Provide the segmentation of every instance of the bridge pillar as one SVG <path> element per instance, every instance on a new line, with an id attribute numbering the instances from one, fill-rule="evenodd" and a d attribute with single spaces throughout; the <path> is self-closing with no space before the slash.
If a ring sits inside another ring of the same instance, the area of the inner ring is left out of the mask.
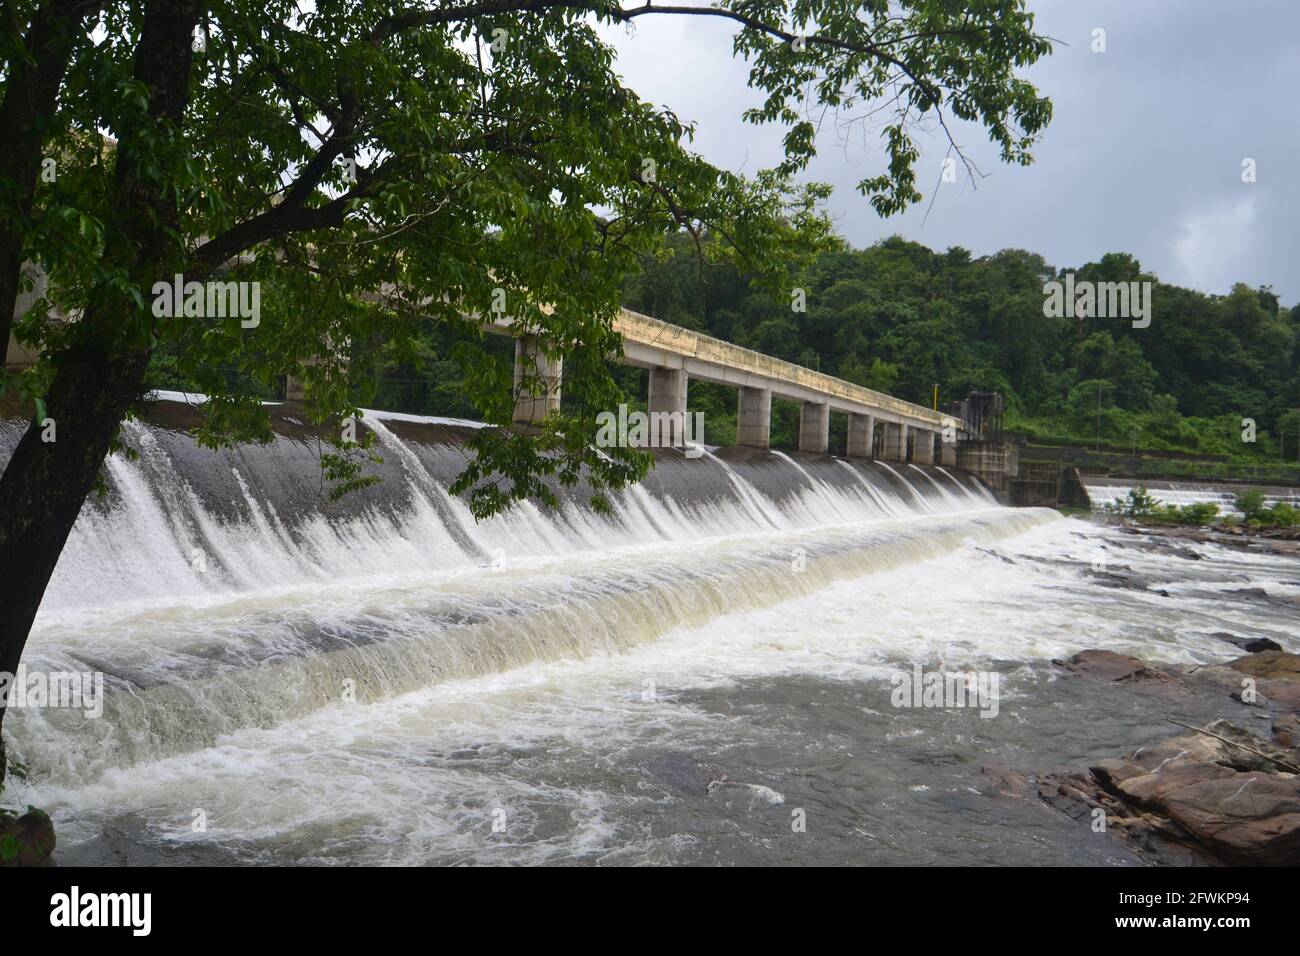
<path id="1" fill-rule="evenodd" d="M 850 413 L 848 417 L 848 423 L 846 456 L 850 458 L 861 458 L 870 460 L 873 456 L 873 443 L 875 420 L 875 415 Z"/>
<path id="2" fill-rule="evenodd" d="M 904 462 L 906 458 L 908 434 L 908 425 L 900 423 L 884 422 L 883 441 L 881 459 L 890 462 Z"/>
<path id="3" fill-rule="evenodd" d="M 16 320 L 27 312 L 37 300 L 47 295 L 49 282 L 47 274 L 28 260 L 22 264 L 23 277 L 32 279 L 33 287 L 30 291 L 24 291 L 20 286 L 15 302 L 13 317 Z M 4 368 L 18 370 L 32 366 L 39 359 L 40 351 L 38 347 L 21 345 L 12 330 L 5 345 Z M 52 306 L 49 313 L 51 319 L 59 323 L 65 323 L 67 319 L 62 310 Z"/>
<path id="4" fill-rule="evenodd" d="M 940 441 L 939 445 L 940 451 L 939 464 L 945 467 L 956 467 L 957 461 L 957 440 L 951 441 Z"/>
<path id="5" fill-rule="evenodd" d="M 770 445 L 771 401 L 771 391 L 767 389 L 742 386 L 739 390 L 737 425 L 737 444 L 767 449 Z"/>
<path id="6" fill-rule="evenodd" d="M 650 443 L 652 447 L 682 447 L 685 443 L 687 404 L 688 376 L 684 370 L 660 367 L 650 369 L 648 384 L 648 408 L 650 428 Z M 702 436 L 695 436 L 695 440 L 702 441 Z"/>
<path id="7" fill-rule="evenodd" d="M 514 391 L 516 402 L 513 420 L 517 424 L 531 425 L 541 422 L 550 412 L 559 410 L 561 394 L 562 359 L 548 357 L 542 341 L 537 336 L 523 336 L 515 339 Z M 541 379 L 540 390 L 536 381 L 525 384 L 524 378 Z"/>
<path id="8" fill-rule="evenodd" d="M 934 445 L 935 433 L 929 430 L 912 427 L 911 432 L 913 436 L 912 462 L 916 464 L 934 464 Z"/>
<path id="9" fill-rule="evenodd" d="M 816 454 L 826 454 L 829 446 L 829 405 L 825 403 L 803 402 L 802 407 L 798 435 L 798 451 Z"/>

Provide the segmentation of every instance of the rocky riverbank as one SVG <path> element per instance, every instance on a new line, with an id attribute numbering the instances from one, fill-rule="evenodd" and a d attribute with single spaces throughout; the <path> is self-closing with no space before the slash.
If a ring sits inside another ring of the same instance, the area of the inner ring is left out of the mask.
<path id="1" fill-rule="evenodd" d="M 1118 835 L 1139 857 L 1154 864 L 1300 865 L 1300 655 L 1266 648 L 1220 664 L 1191 668 L 1164 668 L 1110 651 L 1087 650 L 1057 663 L 1065 678 L 1121 684 L 1158 702 L 1189 694 L 1226 694 L 1243 706 L 1243 718 L 1236 722 L 1220 720 L 1201 728 L 1179 723 L 1184 731 L 1132 752 L 1098 761 L 1085 769 L 1048 774 L 1027 783 L 1048 804 L 1094 830 Z M 1248 729 L 1253 723 L 1269 727 L 1266 736 Z"/>

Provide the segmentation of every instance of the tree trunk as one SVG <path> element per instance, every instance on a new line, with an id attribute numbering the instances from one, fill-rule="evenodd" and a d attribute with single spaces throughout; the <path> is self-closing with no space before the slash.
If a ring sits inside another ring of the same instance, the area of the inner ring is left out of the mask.
<path id="1" fill-rule="evenodd" d="M 32 61 L 17 55 L 10 60 L 4 98 L 0 105 L 0 129 L 5 130 L 6 146 L 0 153 L 0 181 L 9 183 L 11 206 L 5 211 L 8 221 L 0 235 L 0 350 L 7 350 L 20 285 L 27 224 L 32 212 L 35 190 L 43 159 L 42 152 L 55 111 L 58 92 L 69 63 L 74 42 L 84 31 L 85 18 L 103 6 L 103 0 L 49 0 L 35 13 L 24 46 Z"/>
<path id="2" fill-rule="evenodd" d="M 4 588 L 0 611 L 0 672 L 15 673 L 44 592 L 84 501 L 94 485 L 107 452 L 128 407 L 137 398 L 148 359 L 147 351 L 113 359 L 103 353 L 81 351 L 64 355 L 47 400 L 48 415 L 55 423 L 55 441 L 43 442 L 39 422 L 28 427 L 0 479 L 0 514 L 6 517 L 0 535 L 0 587 Z"/>
<path id="3" fill-rule="evenodd" d="M 44 402 L 56 429 L 54 441 L 42 441 L 42 423 L 31 424 L 0 478 L 0 634 L 0 670 L 15 672 L 34 619 L 61 552 L 128 407 L 139 398 L 150 350 L 123 346 L 126 331 L 142 320 L 134 300 L 114 287 L 96 291 L 76 327 L 76 343 L 50 358 L 57 371 Z M 118 143 L 114 188 L 117 228 L 108 238 L 102 260 L 125 269 L 132 285 L 147 290 L 172 267 L 177 211 L 170 183 L 144 173 L 152 163 L 140 130 L 125 130 Z M 149 114 L 157 123 L 178 129 L 188 100 L 192 34 L 199 17 L 200 0 L 154 0 L 148 6 L 134 60 L 134 74 L 149 90 Z"/>

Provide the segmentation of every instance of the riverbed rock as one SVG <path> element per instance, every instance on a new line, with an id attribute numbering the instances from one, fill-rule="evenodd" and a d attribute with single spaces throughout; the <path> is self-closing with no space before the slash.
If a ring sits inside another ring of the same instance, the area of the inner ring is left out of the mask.
<path id="1" fill-rule="evenodd" d="M 1109 827 L 1140 854 L 1157 862 L 1177 862 L 1190 850 L 1203 862 L 1247 864 L 1294 865 L 1300 862 L 1300 774 L 1289 771 L 1296 766 L 1292 750 L 1276 741 L 1264 740 L 1225 721 L 1215 721 L 1203 730 L 1166 740 L 1121 757 L 1100 760 L 1084 774 L 1052 775 L 1040 781 L 1040 797 L 1077 820 L 1103 807 Z"/>
<path id="2" fill-rule="evenodd" d="M 1148 682 L 1171 686 L 1182 686 L 1182 682 L 1176 677 L 1139 659 L 1107 650 L 1090 649 L 1079 652 L 1065 661 L 1053 661 L 1079 676 L 1100 681 L 1138 683 Z"/>
<path id="3" fill-rule="evenodd" d="M 1228 632 L 1219 631 L 1210 633 L 1210 637 L 1225 641 L 1251 654 L 1267 651 L 1278 651 L 1282 650 L 1281 646 L 1271 639 L 1262 637 L 1247 637 L 1233 634 Z"/>
<path id="4" fill-rule="evenodd" d="M 1290 653 L 1279 649 L 1254 653 L 1229 662 L 1228 666 L 1243 673 L 1259 678 L 1286 680 L 1300 683 L 1300 655 Z"/>
<path id="5" fill-rule="evenodd" d="M 980 771 L 983 776 L 990 781 L 997 791 L 1005 795 L 1021 795 L 1027 792 L 1030 786 L 1029 778 L 1024 774 L 1013 771 L 999 764 L 987 764 L 980 767 Z"/>
<path id="6" fill-rule="evenodd" d="M 1280 715 L 1273 723 L 1272 727 L 1274 744 L 1289 750 L 1295 750 L 1300 758 L 1300 716 L 1294 713 Z M 1295 761 L 1300 765 L 1300 760 Z"/>
<path id="7" fill-rule="evenodd" d="M 1222 775 L 1183 786 L 1167 788 L 1157 802 L 1157 808 L 1185 828 L 1203 845 L 1225 861 L 1256 864 L 1293 866 L 1300 863 L 1300 776 L 1251 772 Z"/>
<path id="8" fill-rule="evenodd" d="M 48 815 L 38 809 L 31 809 L 18 816 L 11 815 L 0 816 L 0 866 L 30 866 L 44 864 L 53 852 L 56 842 L 54 827 Z"/>
<path id="9" fill-rule="evenodd" d="M 1248 686 L 1247 680 L 1255 682 L 1253 689 L 1257 704 L 1267 704 L 1282 712 L 1300 712 L 1300 656 L 1284 651 L 1264 651 L 1221 664 L 1199 669 L 1197 676 L 1214 682 L 1228 689 L 1233 696 L 1239 699 Z"/>

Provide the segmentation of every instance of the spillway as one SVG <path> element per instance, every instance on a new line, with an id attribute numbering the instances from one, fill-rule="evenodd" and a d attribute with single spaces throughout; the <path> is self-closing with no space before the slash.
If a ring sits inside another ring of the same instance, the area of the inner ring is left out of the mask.
<path id="1" fill-rule="evenodd" d="M 614 495 L 608 516 L 591 509 L 587 488 L 561 489 L 556 511 L 528 503 L 481 523 L 447 489 L 463 467 L 472 423 L 368 412 L 362 422 L 376 434 L 380 482 L 331 502 L 323 487 L 315 438 L 290 405 L 273 408 L 274 442 L 217 452 L 200 448 L 184 430 L 194 419 L 183 403 L 166 399 L 122 434 L 137 455 L 107 462 L 107 497 L 86 504 L 46 596 L 24 659 L 29 669 L 103 673 L 103 716 L 56 708 L 11 710 L 4 733 L 31 773 L 4 797 L 52 808 L 67 862 L 709 862 L 761 862 L 772 828 L 788 833 L 789 807 L 823 802 L 825 832 L 783 852 L 783 860 L 832 861 L 867 840 L 873 862 L 943 862 L 954 846 L 979 845 L 1001 862 L 1116 862 L 1066 829 L 1037 832 L 1038 818 L 1011 813 L 1000 848 L 990 851 L 977 814 L 953 814 L 973 762 L 1103 754 L 1144 731 L 1147 718 L 1103 697 L 1059 689 L 1050 678 L 1050 659 L 1090 645 L 1186 663 L 1222 656 L 1209 632 L 1229 626 L 1287 637 L 1252 608 L 1238 613 L 1190 588 L 1173 604 L 1149 593 L 1100 592 L 1085 573 L 1096 549 L 1123 547 L 1113 534 L 1042 509 L 1001 508 L 973 477 L 954 470 L 740 449 L 712 449 L 697 459 L 663 451 L 646 481 Z M 891 709 L 888 675 L 913 663 L 984 668 L 1006 675 L 1000 719 Z M 1256 558 L 1231 557 L 1224 578 L 1299 592 L 1288 571 Z M 1146 552 L 1123 556 L 1162 580 L 1209 571 Z M 0 457 L 12 450 L 20 426 L 0 424 Z M 512 821 L 509 839 L 492 836 L 496 811 Z M 200 810 L 210 828 L 196 832 L 190 818 Z"/>

